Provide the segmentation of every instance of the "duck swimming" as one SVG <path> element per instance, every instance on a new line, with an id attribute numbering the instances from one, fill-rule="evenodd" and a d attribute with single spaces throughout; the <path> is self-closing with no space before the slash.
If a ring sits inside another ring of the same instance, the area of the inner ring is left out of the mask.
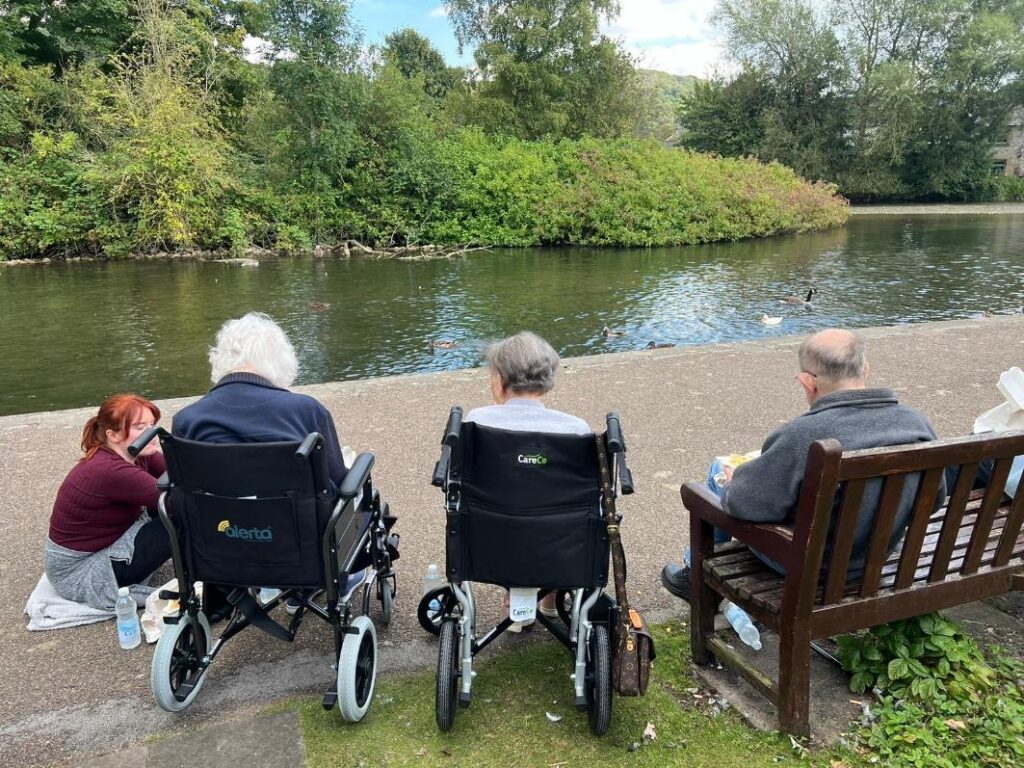
<path id="1" fill-rule="evenodd" d="M 788 296 L 780 298 L 778 302 L 793 305 L 802 305 L 808 308 L 812 307 L 812 296 L 817 292 L 815 288 L 810 287 L 804 299 L 798 296 Z"/>
<path id="2" fill-rule="evenodd" d="M 602 336 L 608 338 L 613 337 L 617 337 L 625 335 L 625 331 L 614 330 L 605 325 L 602 330 Z"/>
<path id="3" fill-rule="evenodd" d="M 326 302 L 313 301 L 308 303 L 309 309 L 315 311 L 323 311 L 330 308 L 331 304 Z"/>
<path id="4" fill-rule="evenodd" d="M 654 349 L 671 348 L 677 346 L 673 343 L 667 342 L 659 342 L 651 341 L 646 345 L 645 349 Z"/>
<path id="5" fill-rule="evenodd" d="M 762 315 L 761 322 L 766 325 L 771 326 L 779 325 L 782 321 L 782 317 L 771 317 L 767 315 Z"/>
<path id="6" fill-rule="evenodd" d="M 443 339 L 438 340 L 430 340 L 429 345 L 431 349 L 452 349 L 458 345 L 458 341 Z"/>

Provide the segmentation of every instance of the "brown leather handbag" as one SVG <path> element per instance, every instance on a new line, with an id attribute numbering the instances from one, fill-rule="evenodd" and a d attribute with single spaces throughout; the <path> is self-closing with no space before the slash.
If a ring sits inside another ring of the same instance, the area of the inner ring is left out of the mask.
<path id="1" fill-rule="evenodd" d="M 612 684 L 621 696 L 643 695 L 648 687 L 651 664 L 656 655 L 653 640 L 639 611 L 630 607 L 626 590 L 626 562 L 619 532 L 619 520 L 615 510 L 615 499 L 611 491 L 608 461 L 605 442 L 601 436 L 597 436 L 599 462 L 602 481 L 602 488 L 611 552 L 617 607 L 615 624 L 612 630 Z"/>

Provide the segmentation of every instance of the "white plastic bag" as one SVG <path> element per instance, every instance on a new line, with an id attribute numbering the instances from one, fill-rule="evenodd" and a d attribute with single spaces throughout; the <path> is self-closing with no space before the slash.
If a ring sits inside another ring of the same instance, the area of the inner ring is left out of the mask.
<path id="1" fill-rule="evenodd" d="M 163 590 L 177 592 L 178 588 L 176 579 L 172 579 L 154 591 L 146 598 L 145 609 L 140 620 L 146 641 L 151 644 L 157 642 L 162 632 L 164 626 L 163 617 L 177 614 L 180 609 L 179 601 L 161 599 L 158 594 Z"/>

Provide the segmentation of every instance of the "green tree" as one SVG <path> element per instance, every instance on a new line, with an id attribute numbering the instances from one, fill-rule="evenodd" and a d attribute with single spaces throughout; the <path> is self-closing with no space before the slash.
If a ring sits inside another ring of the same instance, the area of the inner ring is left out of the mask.
<path id="1" fill-rule="evenodd" d="M 429 40 L 410 28 L 403 28 L 385 37 L 385 44 L 381 53 L 385 62 L 394 65 L 403 76 L 409 79 L 422 78 L 424 92 L 429 96 L 440 99 L 446 96 L 462 78 L 464 73 L 460 68 L 449 67 L 440 53 L 431 44 Z"/>
<path id="2" fill-rule="evenodd" d="M 599 32 L 600 21 L 618 14 L 617 0 L 445 0 L 460 46 L 475 45 L 474 55 L 480 74 L 474 89 L 480 102 L 473 111 L 473 120 L 492 132 L 511 134 L 522 138 L 598 136 L 614 136 L 635 132 L 642 121 L 637 109 L 637 96 L 641 92 L 637 72 L 629 55 L 614 41 Z"/>

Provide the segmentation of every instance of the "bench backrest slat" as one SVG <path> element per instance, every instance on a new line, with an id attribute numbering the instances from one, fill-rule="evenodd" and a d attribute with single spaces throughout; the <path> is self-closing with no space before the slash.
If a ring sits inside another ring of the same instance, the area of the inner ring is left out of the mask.
<path id="1" fill-rule="evenodd" d="M 896 589 L 907 588 L 913 583 L 932 512 L 935 508 L 937 498 L 943 479 L 943 470 L 939 468 L 931 468 L 925 472 L 921 480 L 900 558 L 895 584 Z"/>
<path id="2" fill-rule="evenodd" d="M 888 554 L 889 544 L 901 499 L 906 475 L 899 474 L 886 477 L 878 506 L 875 511 L 868 553 L 861 582 L 860 593 L 861 597 L 871 597 L 877 593 L 881 575 L 882 566 Z"/>
<path id="3" fill-rule="evenodd" d="M 845 484 L 838 514 L 838 521 L 834 528 L 834 533 L 831 559 L 828 565 L 828 575 L 822 602 L 827 605 L 841 602 L 846 582 L 846 577 L 854 541 L 854 536 L 863 499 L 866 481 L 862 480 L 854 480 Z"/>
<path id="4" fill-rule="evenodd" d="M 1009 513 L 992 563 L 993 567 L 1003 567 L 1009 562 L 1021 533 L 1022 525 L 1024 521 L 1024 488 L 1021 488 L 1016 495 L 1013 504 Z"/>
<path id="5" fill-rule="evenodd" d="M 957 540 L 974 479 L 979 465 L 975 462 L 962 465 L 954 488 L 948 502 L 939 537 L 932 560 L 928 578 L 929 583 L 943 581 L 947 575 L 952 554 Z"/>
<path id="6" fill-rule="evenodd" d="M 997 509 L 1003 496 L 1003 490 L 1007 480 L 1012 462 L 1010 458 L 1003 458 L 996 461 L 990 480 L 986 488 L 981 510 L 975 523 L 973 531 L 962 566 L 960 571 L 962 575 L 968 575 L 976 572 L 981 564 L 985 549 L 990 536 Z"/>

